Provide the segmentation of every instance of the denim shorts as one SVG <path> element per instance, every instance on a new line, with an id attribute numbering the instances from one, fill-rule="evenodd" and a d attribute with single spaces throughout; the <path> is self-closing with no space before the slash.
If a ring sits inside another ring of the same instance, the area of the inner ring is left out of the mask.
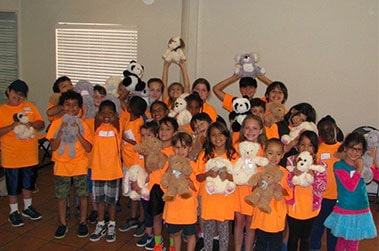
<path id="1" fill-rule="evenodd" d="M 8 195 L 17 195 L 21 193 L 22 189 L 29 190 L 33 190 L 35 185 L 36 177 L 36 171 L 37 165 L 34 166 L 18 168 L 4 168 L 4 170 L 6 178 L 6 185 L 8 193 Z"/>

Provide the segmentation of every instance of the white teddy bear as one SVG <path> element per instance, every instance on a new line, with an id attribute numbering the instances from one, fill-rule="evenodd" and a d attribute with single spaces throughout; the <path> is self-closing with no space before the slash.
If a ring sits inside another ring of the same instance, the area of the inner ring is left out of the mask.
<path id="1" fill-rule="evenodd" d="M 146 180 L 148 176 L 147 172 L 139 165 L 135 164 L 136 165 L 133 165 L 125 172 L 124 177 L 122 181 L 123 195 L 128 197 L 133 200 L 140 200 L 141 196 L 143 198 L 149 198 L 149 195 L 148 184 Z M 141 191 L 142 192 L 138 193 L 130 188 L 130 183 L 132 182 L 136 182 Z"/>
<path id="2" fill-rule="evenodd" d="M 16 135 L 18 139 L 26 139 L 33 138 L 35 130 L 34 129 L 32 126 L 28 125 L 29 121 L 29 119 L 26 113 L 22 112 L 17 112 L 19 113 L 15 113 L 13 116 L 14 121 L 19 122 L 21 123 L 17 125 L 16 125 L 13 130 Z"/>
<path id="3" fill-rule="evenodd" d="M 179 126 L 181 126 L 189 124 L 191 120 L 192 116 L 192 115 L 187 109 L 187 103 L 184 97 L 183 96 L 179 96 L 174 103 L 174 105 L 173 109 L 169 112 L 168 116 L 176 118 L 177 121 Z"/>
<path id="4" fill-rule="evenodd" d="M 234 165 L 233 170 L 233 180 L 235 184 L 240 185 L 248 185 L 248 181 L 253 174 L 257 173 L 258 169 L 257 166 L 266 166 L 269 162 L 267 158 L 257 156 L 259 151 L 260 147 L 258 143 L 245 141 L 239 144 L 239 149 L 240 157 Z"/>
<path id="5" fill-rule="evenodd" d="M 168 47 L 165 52 L 162 56 L 163 59 L 168 62 L 172 62 L 172 61 L 178 64 L 182 60 L 186 60 L 186 57 L 183 51 L 184 47 L 185 49 L 185 44 L 183 40 L 178 36 L 171 38 L 168 43 Z"/>
<path id="6" fill-rule="evenodd" d="M 318 134 L 318 130 L 316 124 L 312 122 L 305 121 L 300 124 L 300 125 L 293 127 L 288 135 L 282 135 L 281 139 L 282 143 L 286 145 L 290 143 L 293 140 L 303 131 L 312 131 Z"/>
<path id="7" fill-rule="evenodd" d="M 215 178 L 208 176 L 206 179 L 206 186 L 205 188 L 208 194 L 212 195 L 213 194 L 223 194 L 227 195 L 231 194 L 235 191 L 236 187 L 235 183 L 226 179 L 225 180 L 221 180 L 220 176 L 218 174 Z M 220 157 L 216 157 L 208 160 L 205 167 L 205 171 L 213 170 L 219 172 L 227 172 L 231 174 L 232 172 L 232 165 L 230 161 L 224 158 Z"/>
<path id="8" fill-rule="evenodd" d="M 302 174 L 293 176 L 292 181 L 293 184 L 305 187 L 312 185 L 314 181 L 314 177 L 308 172 L 311 170 L 322 173 L 325 172 L 326 168 L 324 166 L 320 165 L 314 165 L 313 162 L 313 157 L 308 151 L 304 151 L 299 154 L 296 159 L 296 167 L 292 166 L 287 166 L 287 169 L 292 172 L 293 172 L 295 168 L 300 171 L 302 172 L 300 173 Z"/>

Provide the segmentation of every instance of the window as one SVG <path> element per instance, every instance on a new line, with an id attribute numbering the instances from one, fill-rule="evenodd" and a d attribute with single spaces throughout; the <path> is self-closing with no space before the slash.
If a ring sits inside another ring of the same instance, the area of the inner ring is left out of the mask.
<path id="1" fill-rule="evenodd" d="M 124 71 L 131 60 L 137 60 L 137 27 L 127 27 L 119 25 L 85 24 L 59 23 L 56 28 L 56 55 L 57 77 L 65 75 L 71 78 L 74 85 L 79 80 L 87 80 L 94 84 L 104 84 L 106 80 L 111 76 L 117 76 L 122 77 Z"/>
<path id="2" fill-rule="evenodd" d="M 18 71 L 17 48 L 17 17 L 15 12 L 0 12 L 0 104 L 6 103 L 7 99 L 5 93 L 6 88 L 8 87 L 11 82 L 18 78 Z"/>

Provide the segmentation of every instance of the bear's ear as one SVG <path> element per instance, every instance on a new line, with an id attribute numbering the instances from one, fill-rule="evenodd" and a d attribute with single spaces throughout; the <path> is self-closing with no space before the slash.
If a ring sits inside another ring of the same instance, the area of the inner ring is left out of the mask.
<path id="1" fill-rule="evenodd" d="M 232 103 L 236 98 L 237 100 L 237 97 L 233 97 L 232 99 Z"/>
<path id="2" fill-rule="evenodd" d="M 249 100 L 249 97 L 246 95 L 245 95 L 242 97 Z"/>
<path id="3" fill-rule="evenodd" d="M 185 48 L 185 43 L 180 37 L 180 46 L 182 49 Z"/>

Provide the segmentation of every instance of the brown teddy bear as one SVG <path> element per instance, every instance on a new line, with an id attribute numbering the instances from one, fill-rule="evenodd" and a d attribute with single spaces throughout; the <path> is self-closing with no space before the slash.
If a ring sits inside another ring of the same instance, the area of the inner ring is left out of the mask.
<path id="1" fill-rule="evenodd" d="M 166 154 L 161 151 L 162 147 L 162 143 L 159 139 L 155 137 L 152 137 L 147 139 L 142 143 L 134 145 L 134 150 L 140 154 L 144 156 L 146 170 L 150 172 L 163 168 L 163 167 L 167 161 L 168 158 Z"/>
<path id="2" fill-rule="evenodd" d="M 282 178 L 284 174 L 279 168 L 273 165 L 269 164 L 264 167 L 262 172 L 254 174 L 249 180 L 249 185 L 255 187 L 252 194 L 245 197 L 245 202 L 253 206 L 257 206 L 260 210 L 266 213 L 270 214 L 271 212 L 270 201 L 271 203 L 272 198 L 279 200 L 283 198 L 283 188 L 279 183 Z"/>
<path id="3" fill-rule="evenodd" d="M 193 182 L 189 178 L 189 177 L 193 170 L 192 169 L 189 159 L 178 155 L 174 155 L 169 157 L 168 161 L 169 165 L 165 173 L 162 177 L 161 182 L 162 187 L 166 188 L 167 192 L 162 197 L 164 201 L 170 201 L 174 200 L 177 194 L 182 198 L 186 199 L 192 196 L 192 192 L 189 188 L 195 189 Z"/>
<path id="4" fill-rule="evenodd" d="M 265 126 L 270 127 L 274 124 L 282 120 L 285 114 L 285 107 L 283 104 L 276 102 L 271 102 L 266 104 L 266 110 L 269 112 L 265 114 L 264 121 Z"/>

